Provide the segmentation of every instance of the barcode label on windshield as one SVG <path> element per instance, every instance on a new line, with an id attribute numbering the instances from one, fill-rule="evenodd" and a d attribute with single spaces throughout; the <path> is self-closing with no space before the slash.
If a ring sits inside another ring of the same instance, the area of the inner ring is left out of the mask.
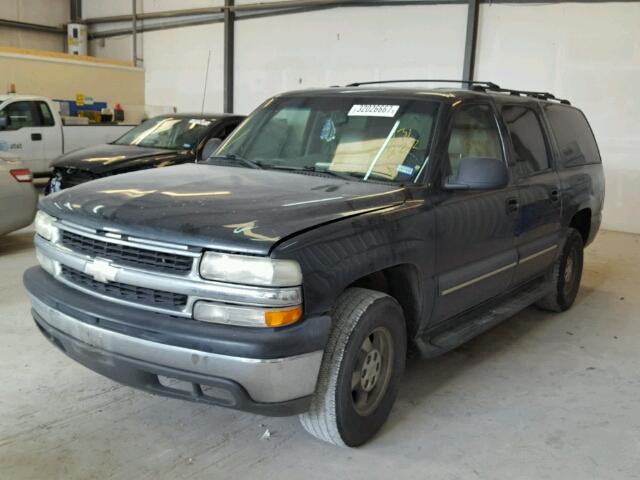
<path id="1" fill-rule="evenodd" d="M 361 105 L 357 104 L 352 106 L 347 116 L 365 116 L 388 117 L 394 117 L 399 109 L 399 105 Z"/>

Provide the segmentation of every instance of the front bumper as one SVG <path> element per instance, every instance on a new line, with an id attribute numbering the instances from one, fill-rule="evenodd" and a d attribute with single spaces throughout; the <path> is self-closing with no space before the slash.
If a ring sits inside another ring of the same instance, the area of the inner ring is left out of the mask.
<path id="1" fill-rule="evenodd" d="M 229 335 L 229 327 L 220 328 L 176 317 L 165 318 L 160 314 L 146 313 L 145 328 L 137 328 L 135 316 L 141 312 L 122 306 L 109 305 L 62 285 L 41 269 L 37 267 L 26 271 L 24 281 L 31 298 L 34 318 L 42 333 L 67 355 L 85 366 L 118 382 L 158 394 L 276 416 L 296 414 L 306 410 L 315 387 L 323 352 L 318 346 L 325 344 L 330 322 L 328 318 L 308 319 L 306 338 L 311 331 L 313 339 L 307 338 L 307 346 L 317 346 L 308 351 L 300 351 L 300 341 L 295 343 L 297 349 L 286 348 L 292 354 L 278 357 L 263 354 L 262 358 L 256 358 L 255 353 L 260 352 L 260 346 L 237 337 L 237 349 L 225 341 L 217 346 L 225 353 L 216 352 L 215 339 L 197 338 L 192 329 L 190 336 L 184 333 L 184 328 L 192 324 L 199 329 L 199 333 L 217 331 Z M 235 327 L 236 336 L 249 335 L 262 335 L 271 341 L 262 342 L 267 345 L 280 335 L 285 344 L 291 341 L 291 335 L 302 335 L 301 330 L 255 332 Z M 180 328 L 173 329 L 174 336 L 159 331 L 153 332 L 153 325 L 166 326 L 166 322 Z M 172 381 L 188 382 L 187 389 L 174 388 Z M 270 351 L 284 354 L 280 347 Z M 236 352 L 243 352 L 252 356 L 241 356 Z M 183 340 L 178 342 L 175 334 Z"/>

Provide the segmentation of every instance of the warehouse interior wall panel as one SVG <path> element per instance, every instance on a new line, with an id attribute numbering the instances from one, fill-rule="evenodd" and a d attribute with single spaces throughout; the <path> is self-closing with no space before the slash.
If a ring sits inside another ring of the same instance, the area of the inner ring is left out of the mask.
<path id="1" fill-rule="evenodd" d="M 49 25 L 47 26 L 61 27 L 69 22 L 70 10 L 70 0 L 0 0 L 0 17 L 7 20 Z M 8 47 L 37 49 L 64 52 L 66 45 L 66 37 L 59 34 L 24 30 L 0 26 L 0 47 Z"/>
<path id="2" fill-rule="evenodd" d="M 75 99 L 78 93 L 93 97 L 97 101 L 106 101 L 111 107 L 120 102 L 125 110 L 125 121 L 135 123 L 139 122 L 145 113 L 144 70 L 129 66 L 78 60 L 70 56 L 61 54 L 58 56 L 48 55 L 44 51 L 40 56 L 30 51 L 26 52 L 0 48 L 0 69 L 3 85 L 0 86 L 4 92 L 10 84 L 14 84 L 18 93 L 40 95 L 56 99 Z"/>
<path id="3" fill-rule="evenodd" d="M 598 141 L 605 168 L 606 182 L 606 197 L 603 215 L 603 227 L 640 234 L 640 215 L 635 211 L 640 203 L 640 163 L 638 157 L 640 142 L 638 123 L 640 116 L 640 97 L 637 93 L 640 77 L 640 3 L 597 3 L 589 5 L 574 3 L 539 5 L 482 4 L 480 10 L 476 73 L 476 78 L 494 81 L 504 87 L 548 91 L 562 98 L 567 98 L 585 112 Z"/>
<path id="4" fill-rule="evenodd" d="M 236 25 L 235 54 L 235 110 L 246 114 L 271 95 L 287 90 L 347 84 L 356 81 L 411 78 L 461 78 L 464 53 L 465 23 L 467 9 L 465 5 L 435 5 L 364 8 L 342 8 L 238 21 Z"/>
<path id="5" fill-rule="evenodd" d="M 208 56 L 211 51 L 206 93 L 204 100 L 204 110 L 210 112 L 222 112 L 223 82 L 223 24 L 211 24 L 206 25 L 151 32 L 138 35 L 138 51 L 143 60 L 146 80 L 145 85 L 145 96 L 148 105 L 161 108 L 176 108 L 178 112 L 200 112 L 203 107 L 203 98 Z M 131 36 L 95 40 L 91 42 L 91 55 L 131 61 Z"/>

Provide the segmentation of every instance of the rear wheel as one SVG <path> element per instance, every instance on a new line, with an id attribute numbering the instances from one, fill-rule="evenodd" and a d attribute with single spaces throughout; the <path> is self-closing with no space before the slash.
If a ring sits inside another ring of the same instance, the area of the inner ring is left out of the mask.
<path id="1" fill-rule="evenodd" d="M 320 439 L 341 446 L 359 446 L 374 436 L 386 420 L 395 400 L 406 357 L 406 332 L 402 309 L 393 298 L 383 293 L 361 288 L 349 288 L 338 300 L 332 314 L 334 325 L 324 356 L 315 393 L 309 411 L 300 416 L 301 423 L 308 432 Z"/>
<path id="2" fill-rule="evenodd" d="M 535 304 L 539 307 L 546 310 L 560 312 L 569 309 L 573 304 L 579 290 L 583 266 L 583 238 L 577 230 L 570 228 L 561 254 L 553 268 L 550 281 L 553 286 L 552 292 Z"/>

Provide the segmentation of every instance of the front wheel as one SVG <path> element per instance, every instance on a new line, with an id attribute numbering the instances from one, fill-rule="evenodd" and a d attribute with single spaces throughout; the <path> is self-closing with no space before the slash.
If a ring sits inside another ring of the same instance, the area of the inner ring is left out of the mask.
<path id="1" fill-rule="evenodd" d="M 547 310 L 558 312 L 565 311 L 571 307 L 577 295 L 580 285 L 583 266 L 583 252 L 584 246 L 582 237 L 578 231 L 572 228 L 569 228 L 566 241 L 560 256 L 557 260 L 551 273 L 550 281 L 552 285 L 552 290 L 548 295 L 536 303 L 537 307 Z"/>
<path id="2" fill-rule="evenodd" d="M 386 421 L 396 397 L 401 376 L 404 370 L 406 351 L 406 328 L 402 309 L 395 299 L 381 292 L 360 288 L 350 288 L 339 298 L 332 312 L 334 326 L 326 348 L 310 410 L 300 416 L 301 423 L 307 431 L 321 440 L 341 446 L 358 446 L 372 438 Z"/>

